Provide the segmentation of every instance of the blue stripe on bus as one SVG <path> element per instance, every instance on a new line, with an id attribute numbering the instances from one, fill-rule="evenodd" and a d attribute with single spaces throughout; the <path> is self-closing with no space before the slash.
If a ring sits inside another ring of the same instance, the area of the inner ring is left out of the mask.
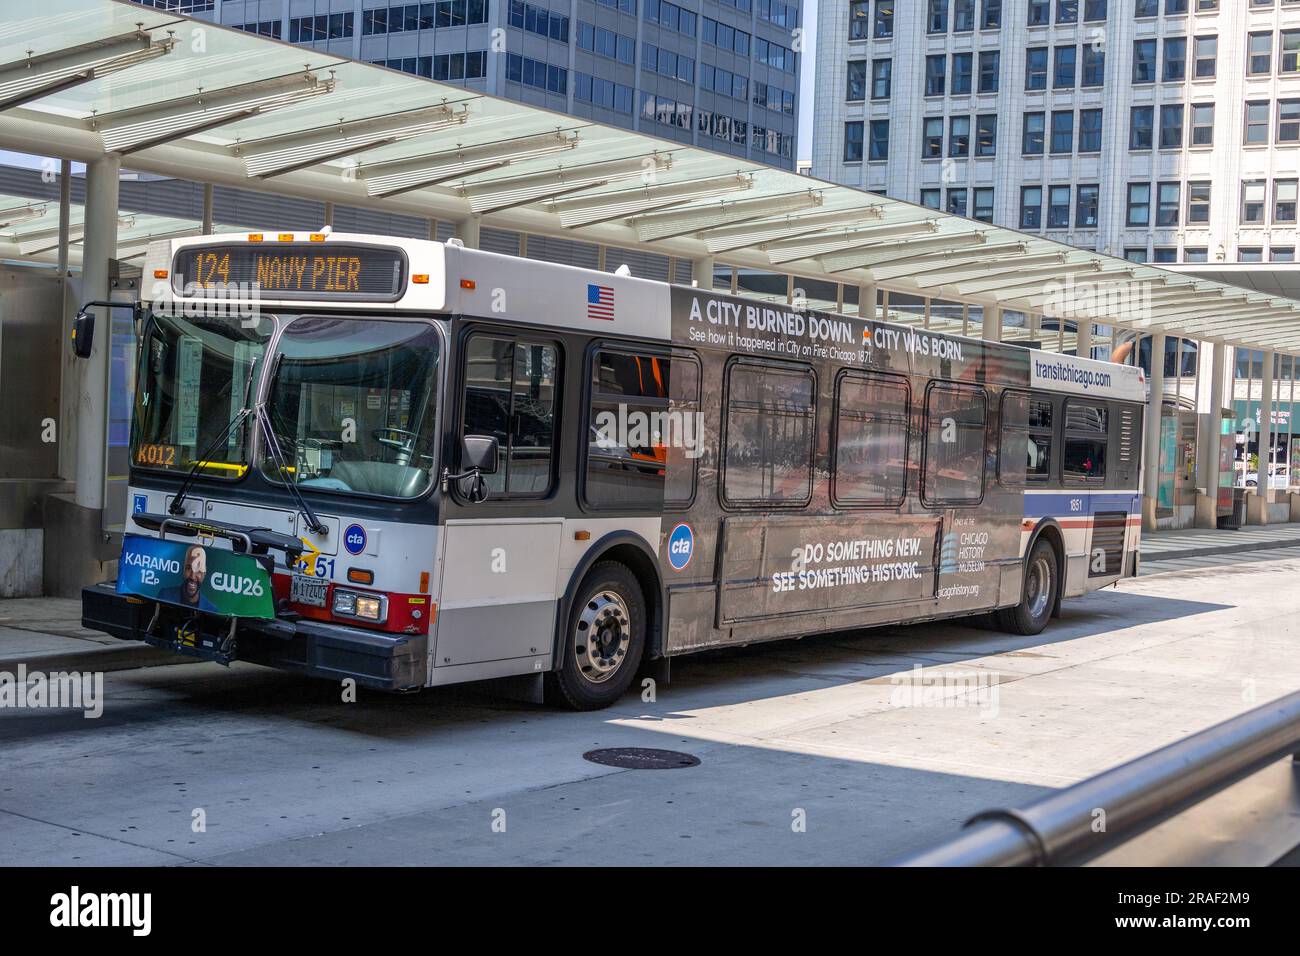
<path id="1" fill-rule="evenodd" d="M 1138 513 L 1138 495 L 1129 492 L 1109 493 L 1092 491 L 1056 492 L 1024 495 L 1024 513 L 1026 517 L 1067 517 L 1073 515 L 1088 515 L 1101 511 L 1120 511 L 1130 514 Z M 1088 499 L 1088 505 L 1083 507 L 1072 507 L 1072 502 L 1079 502 Z"/>

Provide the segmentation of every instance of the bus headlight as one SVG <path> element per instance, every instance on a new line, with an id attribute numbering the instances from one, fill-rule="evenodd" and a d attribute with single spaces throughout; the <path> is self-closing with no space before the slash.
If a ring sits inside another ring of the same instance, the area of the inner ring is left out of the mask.
<path id="1" fill-rule="evenodd" d="M 364 593 L 336 588 L 333 595 L 332 611 L 334 615 L 382 623 L 387 619 L 387 600 L 385 596 Z"/>

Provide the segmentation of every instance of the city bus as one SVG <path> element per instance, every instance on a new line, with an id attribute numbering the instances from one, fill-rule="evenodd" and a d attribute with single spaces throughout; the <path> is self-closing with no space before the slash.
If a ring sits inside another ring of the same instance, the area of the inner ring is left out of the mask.
<path id="1" fill-rule="evenodd" d="M 1144 381 L 1141 369 L 752 299 L 608 272 L 504 256 L 448 243 L 327 232 L 220 235 L 155 241 L 145 259 L 130 443 L 129 513 L 116 580 L 84 589 L 85 626 L 212 662 L 248 661 L 392 692 L 504 677 L 569 709 L 608 707 L 642 674 L 666 680 L 673 655 L 834 631 L 979 615 L 1018 635 L 1038 634 L 1069 598 L 1137 574 Z"/>

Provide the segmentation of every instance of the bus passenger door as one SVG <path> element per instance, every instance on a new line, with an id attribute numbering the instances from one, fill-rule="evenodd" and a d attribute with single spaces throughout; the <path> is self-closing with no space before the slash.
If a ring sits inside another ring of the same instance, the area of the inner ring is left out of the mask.
<path id="1" fill-rule="evenodd" d="M 467 434 L 495 437 L 499 446 L 497 472 L 485 476 L 488 499 L 476 504 L 455 487 L 443 499 L 445 522 L 434 663 L 435 668 L 512 661 L 491 670 L 501 674 L 547 669 L 550 657 L 558 595 L 556 579 L 564 517 L 555 499 L 556 471 L 554 453 L 558 437 L 556 413 L 560 384 L 560 351 L 558 343 L 496 331 L 473 331 L 462 337 L 458 422 L 449 467 L 455 472 L 464 468 L 459 459 L 461 438 Z"/>

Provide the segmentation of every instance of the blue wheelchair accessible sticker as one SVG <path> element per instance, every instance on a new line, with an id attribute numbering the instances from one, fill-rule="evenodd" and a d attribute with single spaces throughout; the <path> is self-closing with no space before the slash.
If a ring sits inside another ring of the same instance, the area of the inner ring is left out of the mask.
<path id="1" fill-rule="evenodd" d="M 344 545 L 348 553 L 354 555 L 359 555 L 364 552 L 367 544 L 367 535 L 365 529 L 358 524 L 351 524 L 346 528 L 343 538 Z"/>
<path id="2" fill-rule="evenodd" d="M 692 529 L 688 524 L 682 523 L 673 528 L 668 537 L 668 559 L 673 569 L 679 572 L 685 569 L 689 564 L 692 558 L 694 549 L 694 538 Z"/>
<path id="3" fill-rule="evenodd" d="M 145 513 L 147 510 L 147 496 L 143 494 L 133 494 L 133 513 Z"/>

